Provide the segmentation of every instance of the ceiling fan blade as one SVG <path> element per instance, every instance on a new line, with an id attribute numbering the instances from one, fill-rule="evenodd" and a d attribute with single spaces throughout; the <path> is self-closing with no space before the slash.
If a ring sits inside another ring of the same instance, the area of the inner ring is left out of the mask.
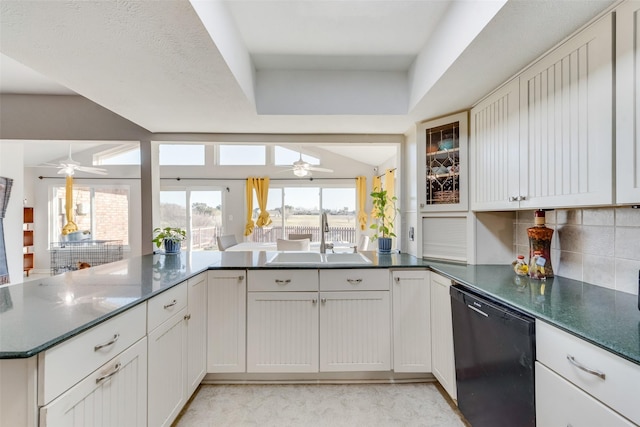
<path id="1" fill-rule="evenodd" d="M 107 175 L 107 171 L 105 169 L 93 167 L 79 166 L 75 166 L 75 169 L 79 171 L 96 174 L 103 175 Z"/>
<path id="2" fill-rule="evenodd" d="M 314 166 L 309 166 L 308 169 L 314 171 L 331 173 L 334 172 L 332 169 L 316 167 Z"/>

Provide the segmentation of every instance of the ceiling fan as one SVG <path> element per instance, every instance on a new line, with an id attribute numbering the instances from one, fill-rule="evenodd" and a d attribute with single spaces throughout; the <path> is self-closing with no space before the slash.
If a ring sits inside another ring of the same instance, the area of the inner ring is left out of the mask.
<path id="1" fill-rule="evenodd" d="M 58 164 L 49 163 L 45 163 L 44 165 L 57 167 L 59 169 L 57 173 L 59 174 L 63 174 L 67 176 L 73 176 L 76 171 L 84 172 L 101 175 L 107 175 L 107 170 L 102 168 L 83 166 L 78 162 L 72 159 L 71 150 L 71 144 L 69 147 L 69 154 L 67 159 L 59 161 Z"/>
<path id="2" fill-rule="evenodd" d="M 332 173 L 334 171 L 331 169 L 314 166 L 307 162 L 302 159 L 302 155 L 303 154 L 299 153 L 299 160 L 293 162 L 292 166 L 285 171 L 291 170 L 297 177 L 304 177 L 311 176 L 313 171 Z"/>

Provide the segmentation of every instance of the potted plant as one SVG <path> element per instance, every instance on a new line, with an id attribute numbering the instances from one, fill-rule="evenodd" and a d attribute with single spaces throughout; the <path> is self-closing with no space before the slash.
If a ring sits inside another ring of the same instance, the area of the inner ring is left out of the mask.
<path id="1" fill-rule="evenodd" d="M 394 222 L 396 215 L 399 211 L 396 207 L 397 197 L 389 197 L 386 190 L 374 191 L 370 193 L 373 203 L 373 217 L 377 220 L 369 228 L 375 230 L 372 240 L 378 240 L 378 251 L 381 253 L 390 253 L 392 244 L 392 237 L 397 237 L 393 231 L 394 227 Z"/>
<path id="2" fill-rule="evenodd" d="M 180 252 L 181 244 L 186 238 L 186 231 L 180 228 L 168 227 L 162 228 L 157 228 L 153 229 L 154 235 L 153 241 L 159 249 L 163 244 L 164 246 L 165 253 L 170 254 L 175 254 Z"/>

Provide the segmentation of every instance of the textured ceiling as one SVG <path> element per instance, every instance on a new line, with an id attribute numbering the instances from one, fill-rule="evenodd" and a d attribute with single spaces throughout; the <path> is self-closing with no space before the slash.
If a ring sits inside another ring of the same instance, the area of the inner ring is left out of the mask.
<path id="1" fill-rule="evenodd" d="M 405 133 L 417 121 L 469 108 L 472 104 L 614 2 L 607 0 L 573 0 L 452 1 L 357 0 L 335 1 L 310 0 L 297 2 L 270 0 L 242 1 L 21 1 L 3 0 L 0 6 L 0 89 L 6 93 L 77 93 L 151 131 L 158 132 L 327 133 Z M 6 71 L 20 69 L 13 61 L 26 66 L 28 71 Z"/>

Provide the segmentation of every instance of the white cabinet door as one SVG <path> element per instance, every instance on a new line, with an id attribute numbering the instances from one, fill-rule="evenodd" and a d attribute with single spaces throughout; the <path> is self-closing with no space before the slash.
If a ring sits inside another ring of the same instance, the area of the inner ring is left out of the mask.
<path id="1" fill-rule="evenodd" d="M 51 427 L 61 426 L 68 427 L 76 427 L 94 426 L 98 427 L 123 426 L 130 426 L 147 427 L 147 340 L 143 338 L 77 384 L 47 405 L 40 409 L 40 425 Z"/>
<path id="2" fill-rule="evenodd" d="M 536 425 L 541 426 L 567 426 L 600 427 L 604 426 L 611 427 L 630 427 L 635 425 L 586 393 L 570 383 L 537 361 L 535 365 Z"/>
<path id="3" fill-rule="evenodd" d="M 149 426 L 170 426 L 180 412 L 187 400 L 187 330 L 185 317 L 188 311 L 185 307 L 169 319 L 148 334 L 148 418 Z"/>
<path id="4" fill-rule="evenodd" d="M 623 3 L 616 11 L 616 153 L 617 157 L 616 166 L 616 182 L 617 186 L 616 203 L 640 204 L 640 0 L 634 0 Z"/>
<path id="5" fill-rule="evenodd" d="M 431 273 L 431 306 L 432 366 L 434 375 L 453 400 L 457 399 L 453 335 L 452 316 L 451 301 L 449 292 L 451 284 L 451 280 L 439 275 L 435 273 Z"/>
<path id="6" fill-rule="evenodd" d="M 206 331 L 207 321 L 207 273 L 203 273 L 188 280 L 188 302 L 187 325 L 187 338 L 188 342 L 187 349 L 188 354 L 187 365 L 187 378 L 188 382 L 187 391 L 187 396 L 191 396 L 199 385 L 206 373 L 206 367 L 207 335 Z"/>
<path id="7" fill-rule="evenodd" d="M 419 271 L 393 271 L 392 276 L 393 326 L 393 368 L 395 372 L 431 372 L 431 357 L 430 300 L 429 271 L 423 270 Z"/>
<path id="8" fill-rule="evenodd" d="M 208 272 L 208 285 L 207 372 L 211 373 L 232 372 L 246 372 L 246 293 L 247 289 L 246 270 L 216 270 Z"/>
<path id="9" fill-rule="evenodd" d="M 479 210 L 513 209 L 519 206 L 517 199 L 520 193 L 519 182 L 520 157 L 519 150 L 519 79 L 515 78 L 475 106 L 471 111 L 471 119 L 470 124 L 472 145 L 470 143 L 470 188 L 471 210 Z"/>
<path id="10" fill-rule="evenodd" d="M 597 21 L 544 57 L 520 75 L 520 157 L 527 160 L 521 164 L 520 171 L 520 206 L 529 208 L 611 204 L 613 200 L 613 143 L 612 139 L 613 101 L 612 20 L 610 14 Z"/>
<path id="11" fill-rule="evenodd" d="M 314 292 L 249 292 L 247 306 L 248 310 L 247 331 L 247 372 L 318 372 L 318 348 L 319 344 L 318 329 L 318 291 Z"/>
<path id="12" fill-rule="evenodd" d="M 391 369 L 390 362 L 391 353 L 390 342 L 390 310 L 389 291 L 348 291 L 344 292 L 320 292 L 320 371 L 387 371 Z"/>

